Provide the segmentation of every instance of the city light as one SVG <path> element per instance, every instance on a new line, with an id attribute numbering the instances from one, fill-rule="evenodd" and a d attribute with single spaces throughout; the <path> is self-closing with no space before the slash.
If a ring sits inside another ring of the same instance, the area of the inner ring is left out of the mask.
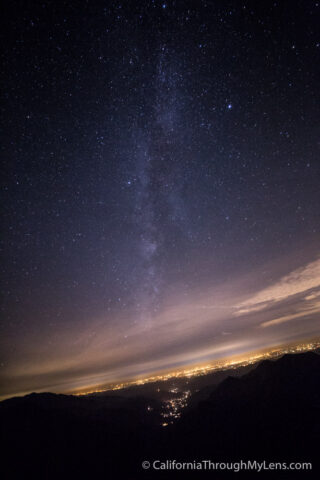
<path id="1" fill-rule="evenodd" d="M 265 359 L 275 359 L 286 354 L 291 354 L 300 353 L 313 350 L 320 347 L 320 342 L 310 342 L 297 345 L 273 348 L 265 352 L 252 354 L 244 359 L 224 360 L 202 366 L 197 366 L 195 367 L 153 376 L 142 379 L 110 385 L 106 387 L 73 394 L 77 396 L 93 394 L 124 389 L 133 386 L 162 381 L 166 381 L 177 378 L 189 378 L 209 374 L 207 373 L 239 368 L 254 364 Z M 169 393 L 178 393 L 178 388 L 172 388 Z M 181 406 L 183 402 L 183 397 L 181 397 Z M 158 387 L 157 392 L 161 391 Z M 178 402 L 178 398 L 174 401 Z"/>

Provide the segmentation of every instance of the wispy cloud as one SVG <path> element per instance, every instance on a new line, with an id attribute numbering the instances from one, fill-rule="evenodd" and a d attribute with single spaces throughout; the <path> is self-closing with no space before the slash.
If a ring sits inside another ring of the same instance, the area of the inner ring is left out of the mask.
<path id="1" fill-rule="evenodd" d="M 300 318 L 320 312 L 320 302 L 317 304 L 312 308 L 304 310 L 300 312 L 295 313 L 276 318 L 262 323 L 260 326 L 264 328 L 279 324 L 294 320 L 298 318 Z"/>
<path id="2" fill-rule="evenodd" d="M 311 300 L 320 294 L 318 291 L 307 294 L 310 290 L 320 289 L 320 258 L 298 269 L 295 270 L 283 277 L 272 285 L 259 291 L 255 294 L 239 304 L 238 310 L 235 311 L 235 315 L 238 316 L 267 309 L 276 304 L 290 299 L 297 295 L 306 294 L 305 300 Z"/>

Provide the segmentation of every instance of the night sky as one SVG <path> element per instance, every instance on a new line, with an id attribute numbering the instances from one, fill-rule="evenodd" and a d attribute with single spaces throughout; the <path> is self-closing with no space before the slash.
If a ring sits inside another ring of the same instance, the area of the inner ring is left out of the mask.
<path id="1" fill-rule="evenodd" d="M 137 377 L 277 345 L 311 338 L 320 334 L 320 207 L 319 112 L 319 3 L 315 1 L 142 1 L 8 2 L 3 11 L 2 133 L 1 154 L 4 164 L 2 186 L 1 377 L 2 397 L 34 391 L 64 392 Z"/>

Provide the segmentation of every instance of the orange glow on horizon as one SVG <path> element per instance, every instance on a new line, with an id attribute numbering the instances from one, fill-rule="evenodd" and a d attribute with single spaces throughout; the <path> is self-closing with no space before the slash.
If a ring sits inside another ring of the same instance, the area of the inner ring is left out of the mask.
<path id="1" fill-rule="evenodd" d="M 300 353 L 308 351 L 314 350 L 320 347 L 320 339 L 297 344 L 282 345 L 270 348 L 245 354 L 224 358 L 218 361 L 207 364 L 198 364 L 191 368 L 185 368 L 175 371 L 167 371 L 141 379 L 130 380 L 103 386 L 101 385 L 93 386 L 81 389 L 83 391 L 70 392 L 70 394 L 77 396 L 87 395 L 111 391 L 121 390 L 129 387 L 143 385 L 147 383 L 152 383 L 162 381 L 166 381 L 175 378 L 189 378 L 202 375 L 216 371 L 236 368 L 256 363 L 262 360 L 270 359 L 274 359 L 283 355 L 288 354 Z"/>

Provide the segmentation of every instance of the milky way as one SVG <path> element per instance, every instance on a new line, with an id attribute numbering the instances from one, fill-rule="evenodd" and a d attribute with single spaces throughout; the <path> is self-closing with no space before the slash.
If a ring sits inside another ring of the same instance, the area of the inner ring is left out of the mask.
<path id="1" fill-rule="evenodd" d="M 4 162 L 2 238 L 1 396 L 46 390 L 63 392 L 139 376 L 319 336 L 320 284 L 318 117 L 319 93 L 316 60 L 320 53 L 318 29 L 318 2 L 273 2 L 229 1 L 221 2 L 183 1 L 150 1 L 130 2 L 45 2 L 21 6 L 12 2 L 5 13 L 3 35 L 4 46 L 2 157 Z"/>

